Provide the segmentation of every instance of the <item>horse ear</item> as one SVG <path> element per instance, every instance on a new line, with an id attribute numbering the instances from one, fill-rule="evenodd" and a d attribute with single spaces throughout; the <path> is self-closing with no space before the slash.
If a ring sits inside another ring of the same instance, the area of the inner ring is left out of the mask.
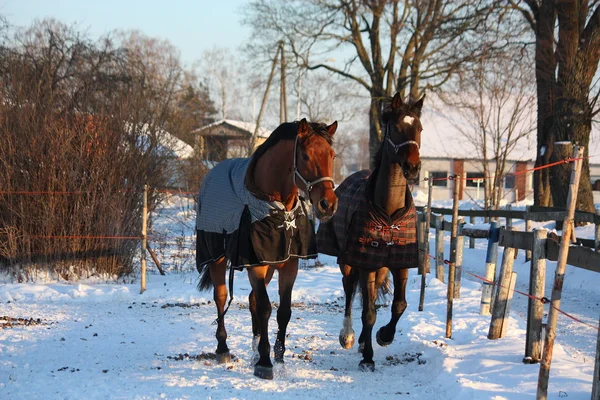
<path id="1" fill-rule="evenodd" d="M 309 131 L 309 127 L 308 123 L 304 117 L 303 119 L 299 121 L 298 126 L 298 136 L 301 137 L 307 135 Z"/>
<path id="2" fill-rule="evenodd" d="M 327 127 L 327 131 L 330 137 L 333 137 L 337 129 L 338 125 L 337 121 L 334 121 L 332 124 Z"/>
<path id="3" fill-rule="evenodd" d="M 403 103 L 399 92 L 397 92 L 392 99 L 392 105 L 391 103 L 392 109 L 397 110 L 401 108 Z"/>
<path id="4" fill-rule="evenodd" d="M 421 98 L 414 103 L 412 104 L 411 108 L 416 111 L 419 116 L 420 116 L 424 100 L 426 96 L 425 93 Z"/>

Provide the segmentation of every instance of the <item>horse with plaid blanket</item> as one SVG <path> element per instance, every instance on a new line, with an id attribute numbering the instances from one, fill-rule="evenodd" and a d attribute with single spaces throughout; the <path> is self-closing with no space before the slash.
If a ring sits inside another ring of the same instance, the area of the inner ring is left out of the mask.
<path id="1" fill-rule="evenodd" d="M 317 245 L 320 253 L 336 256 L 343 276 L 342 280 L 346 299 L 345 316 L 340 336 L 340 344 L 347 349 L 352 348 L 355 342 L 351 314 L 353 296 L 360 283 L 363 304 L 362 321 L 363 326 L 359 339 L 359 350 L 364 355 L 359 367 L 366 370 L 374 370 L 372 339 L 372 331 L 376 318 L 375 301 L 379 290 L 388 284 L 388 272 L 392 274 L 394 286 L 394 295 L 390 322 L 377 331 L 376 338 L 379 345 L 384 346 L 391 344 L 394 338 L 397 323 L 407 307 L 405 296 L 409 268 L 418 267 L 418 251 L 416 229 L 416 211 L 408 185 L 408 180 L 417 179 L 420 168 L 419 146 L 422 127 L 420 118 L 424 97 L 413 103 L 404 103 L 398 93 L 391 99 L 386 99 L 382 120 L 385 131 L 385 136 L 375 156 L 375 167 L 373 171 L 360 171 L 346 178 L 335 192 L 338 198 L 338 209 L 331 220 L 320 224 L 317 236 Z"/>

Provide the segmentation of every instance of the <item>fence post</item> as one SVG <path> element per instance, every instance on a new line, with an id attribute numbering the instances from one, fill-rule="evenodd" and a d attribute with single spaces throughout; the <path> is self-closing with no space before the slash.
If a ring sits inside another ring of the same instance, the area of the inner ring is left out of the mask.
<path id="1" fill-rule="evenodd" d="M 596 235 L 594 240 L 596 247 L 596 251 L 600 251 L 600 223 L 597 223 L 596 226 Z M 600 216 L 600 208 L 596 210 L 596 215 Z"/>
<path id="2" fill-rule="evenodd" d="M 446 338 L 452 338 L 452 319 L 453 309 L 454 289 L 456 265 L 457 233 L 458 235 L 458 203 L 459 185 L 461 184 L 460 175 L 453 176 L 454 182 L 452 224 L 451 232 L 450 255 L 450 261 L 447 288 L 447 309 L 446 332 Z"/>
<path id="3" fill-rule="evenodd" d="M 508 229 L 512 228 L 512 217 L 508 217 L 507 215 L 506 220 L 506 228 Z M 506 207 L 506 209 L 508 212 L 512 211 L 512 206 L 511 204 L 507 204 Z"/>
<path id="4" fill-rule="evenodd" d="M 417 212 L 417 231 L 418 253 L 418 274 L 421 275 L 424 273 L 424 229 L 423 225 L 424 217 L 424 212 Z"/>
<path id="5" fill-rule="evenodd" d="M 556 326 L 558 318 L 558 311 L 555 311 L 560 308 L 562 290 L 571 235 L 574 227 L 574 215 L 581 172 L 582 160 L 584 148 L 579 146 L 574 146 L 573 153 L 575 159 L 572 166 L 569 190 L 567 200 L 567 212 L 564 219 L 563 226 L 563 232 L 560 245 L 551 299 L 551 305 L 549 311 L 543 355 L 540 364 L 540 368 L 538 380 L 537 399 L 542 400 L 547 399 L 547 392 L 554 342 L 556 334 Z"/>
<path id="6" fill-rule="evenodd" d="M 544 311 L 543 303 L 530 297 L 528 301 L 527 328 L 525 351 L 523 362 L 527 364 L 534 364 L 540 361 L 542 353 L 542 322 Z M 530 273 L 529 294 L 538 298 L 544 298 L 546 267 L 545 250 L 548 232 L 548 229 L 534 229 L 532 233 L 533 235 L 533 250 L 531 262 Z"/>
<path id="7" fill-rule="evenodd" d="M 527 232 L 531 232 L 532 230 L 532 222 L 529 218 L 530 208 L 530 206 L 526 206 L 525 221 L 525 231 Z M 526 258 L 524 259 L 529 262 L 532 258 L 532 251 L 530 250 L 526 250 L 525 254 Z"/>
<path id="8" fill-rule="evenodd" d="M 462 233 L 462 229 L 464 225 L 464 218 L 460 217 L 459 218 L 457 230 L 457 236 L 456 259 L 455 281 L 454 288 L 454 298 L 460 298 L 461 282 L 463 261 L 464 241 L 465 238 Z"/>
<path id="9" fill-rule="evenodd" d="M 433 180 L 428 178 L 428 201 L 427 208 L 425 216 L 424 229 L 424 233 L 423 234 L 424 238 L 423 257 L 424 257 L 423 264 L 423 271 L 421 283 L 420 299 L 418 311 L 423 311 L 424 303 L 426 281 L 426 277 L 427 273 L 430 273 L 429 241 L 429 237 L 431 218 L 431 211 Z"/>
<path id="10" fill-rule="evenodd" d="M 500 338 L 503 334 L 505 332 L 507 321 L 510 304 L 509 303 L 509 298 L 513 292 L 510 288 L 513 275 L 513 268 L 515 248 L 505 247 L 503 255 L 499 278 L 498 279 L 498 286 L 495 297 L 494 306 L 492 310 L 492 317 L 488 335 L 488 339 L 493 340 Z"/>
<path id="11" fill-rule="evenodd" d="M 475 239 L 474 237 L 470 237 L 469 240 L 469 248 L 473 249 L 474 247 L 475 249 Z M 470 216 L 469 219 L 470 224 L 474 224 L 475 222 L 475 218 L 474 216 Z"/>
<path id="12" fill-rule="evenodd" d="M 435 236 L 436 249 L 435 253 L 436 259 L 436 278 L 442 282 L 445 283 L 444 268 L 444 228 L 443 224 L 444 220 L 444 215 L 434 215 L 435 220 L 436 238 Z"/>
<path id="13" fill-rule="evenodd" d="M 148 192 L 148 184 L 144 185 L 143 202 L 142 227 L 141 253 L 141 287 L 140 294 L 144 293 L 146 289 L 146 262 L 147 232 L 147 216 L 148 208 L 147 204 Z"/>
<path id="14" fill-rule="evenodd" d="M 480 315 L 490 315 L 490 310 L 493 288 L 492 282 L 495 282 L 496 267 L 498 248 L 498 233 L 499 231 L 497 227 L 498 223 L 495 221 L 490 222 L 490 232 L 486 256 L 486 268 L 485 277 L 489 282 L 485 282 L 482 284 L 482 294 L 480 306 Z"/>
<path id="15" fill-rule="evenodd" d="M 592 393 L 591 400 L 600 400 L 600 331 L 599 329 L 596 349 L 595 364 L 593 379 Z M 600 322 L 599 325 L 600 328 Z"/>

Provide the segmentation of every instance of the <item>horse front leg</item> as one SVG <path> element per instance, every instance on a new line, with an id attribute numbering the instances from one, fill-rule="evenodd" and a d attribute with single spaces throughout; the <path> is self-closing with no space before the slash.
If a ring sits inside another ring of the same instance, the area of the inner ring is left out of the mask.
<path id="1" fill-rule="evenodd" d="M 408 277 L 408 269 L 393 269 L 392 273 L 394 284 L 394 297 L 391 310 L 391 318 L 389 323 L 379 329 L 376 335 L 377 343 L 381 346 L 387 346 L 393 342 L 396 330 L 397 322 L 403 314 L 407 307 L 407 304 L 405 296 Z"/>
<path id="2" fill-rule="evenodd" d="M 224 320 L 224 312 L 228 294 L 225 277 L 226 275 L 226 266 L 227 262 L 224 257 L 216 262 L 210 264 L 209 267 L 210 276 L 214 287 L 213 298 L 216 305 L 218 318 L 217 319 L 217 324 L 216 336 L 217 342 L 216 357 L 218 363 L 226 363 L 231 361 L 231 357 L 229 349 L 226 342 L 227 336 Z"/>
<path id="3" fill-rule="evenodd" d="M 259 325 L 257 317 L 257 303 L 255 293 L 252 289 L 249 295 L 249 309 L 251 314 L 252 326 L 253 337 L 252 344 L 252 350 L 256 356 L 256 362 L 258 359 L 258 353 L 257 355 L 258 348 L 258 344 L 260 340 L 260 336 Z M 265 286 L 268 286 L 273 276 L 274 269 L 269 269 L 269 270 L 265 279 Z"/>
<path id="4" fill-rule="evenodd" d="M 355 342 L 355 333 L 352 325 L 352 304 L 358 281 L 357 275 L 350 265 L 339 265 L 340 269 L 343 275 L 342 280 L 345 297 L 345 308 L 343 326 L 340 331 L 339 338 L 340 345 L 345 349 L 349 349 L 353 347 Z"/>
<path id="5" fill-rule="evenodd" d="M 274 349 L 275 361 L 279 363 L 284 363 L 285 343 L 288 324 L 291 318 L 292 289 L 296 279 L 298 271 L 298 259 L 294 258 L 287 261 L 285 265 L 279 270 L 279 287 L 280 305 L 277 312 L 278 331 Z"/>
<path id="6" fill-rule="evenodd" d="M 359 363 L 359 367 L 363 370 L 374 371 L 373 351 L 372 340 L 372 333 L 373 327 L 376 321 L 376 312 L 375 303 L 377 295 L 376 280 L 376 271 L 365 271 L 361 270 L 359 279 L 362 293 L 362 301 L 363 305 L 362 316 L 362 325 L 363 325 L 359 341 L 362 340 L 363 346 L 362 354 L 364 359 Z"/>
<path id="7" fill-rule="evenodd" d="M 259 358 L 254 367 L 254 375 L 263 379 L 273 379 L 273 365 L 270 359 L 270 346 L 268 338 L 268 322 L 271 314 L 272 308 L 266 288 L 266 280 L 269 270 L 269 266 L 258 266 L 247 269 L 250 282 L 256 298 L 256 319 L 258 326 L 258 332 L 260 336 L 258 346 Z"/>

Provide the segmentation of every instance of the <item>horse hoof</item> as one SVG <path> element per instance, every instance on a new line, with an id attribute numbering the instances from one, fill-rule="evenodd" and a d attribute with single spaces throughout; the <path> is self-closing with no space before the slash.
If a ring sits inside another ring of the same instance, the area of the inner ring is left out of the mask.
<path id="1" fill-rule="evenodd" d="M 254 369 L 254 375 L 259 378 L 263 379 L 272 380 L 273 378 L 273 369 L 272 367 L 268 367 L 256 365 Z"/>
<path id="2" fill-rule="evenodd" d="M 226 352 L 224 353 L 216 353 L 216 359 L 218 364 L 220 364 L 229 363 L 231 360 L 231 356 L 230 352 Z"/>
<path id="3" fill-rule="evenodd" d="M 354 346 L 355 342 L 355 337 L 354 333 L 345 334 L 341 333 L 344 331 L 341 331 L 339 337 L 339 341 L 342 348 L 347 350 L 352 348 Z"/>
<path id="4" fill-rule="evenodd" d="M 394 338 L 392 337 L 393 338 L 389 341 L 384 341 L 381 337 L 382 332 L 384 328 L 383 327 L 379 329 L 376 334 L 376 340 L 379 346 L 384 347 L 389 345 L 393 342 Z"/>
<path id="5" fill-rule="evenodd" d="M 375 366 L 374 362 L 360 362 L 359 367 L 362 370 L 360 371 L 370 372 L 374 372 L 375 368 Z"/>
<path id="6" fill-rule="evenodd" d="M 358 353 L 362 354 L 364 350 L 364 343 L 359 343 L 358 352 Z"/>

